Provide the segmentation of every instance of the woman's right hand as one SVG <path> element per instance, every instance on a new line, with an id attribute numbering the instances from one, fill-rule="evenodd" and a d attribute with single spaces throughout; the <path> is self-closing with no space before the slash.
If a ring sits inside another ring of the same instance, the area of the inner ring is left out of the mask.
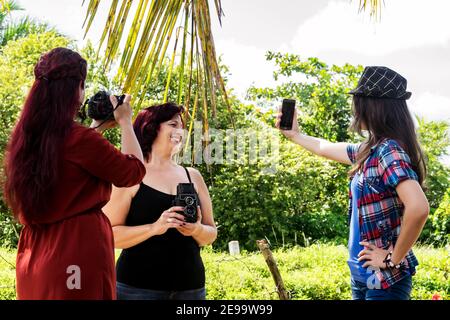
<path id="1" fill-rule="evenodd" d="M 132 123 L 132 119 L 133 111 L 130 104 L 131 99 L 131 95 L 125 94 L 125 98 L 123 102 L 114 112 L 114 117 L 119 126 L 122 126 L 126 124 L 130 124 Z M 110 101 L 115 109 L 118 103 L 117 99 L 114 95 L 110 95 Z"/>
<path id="2" fill-rule="evenodd" d="M 281 132 L 281 133 L 289 139 L 291 139 L 299 134 L 299 130 L 297 116 L 297 110 L 295 109 L 293 118 L 292 129 L 290 130 L 284 130 L 280 129 L 281 115 L 282 117 L 281 107 L 279 107 L 275 125 Z"/>
<path id="3" fill-rule="evenodd" d="M 167 232 L 168 228 L 176 228 L 185 225 L 184 216 L 180 214 L 176 213 L 176 211 L 182 211 L 185 209 L 182 207 L 172 207 L 162 213 L 160 217 L 153 225 L 153 231 L 154 235 L 161 235 Z"/>

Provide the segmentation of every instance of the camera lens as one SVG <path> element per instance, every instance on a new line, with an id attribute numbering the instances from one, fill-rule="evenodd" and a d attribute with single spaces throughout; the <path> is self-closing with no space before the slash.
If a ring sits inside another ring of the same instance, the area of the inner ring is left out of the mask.
<path id="1" fill-rule="evenodd" d="M 187 206 L 185 209 L 185 211 L 186 215 L 190 216 L 194 216 L 195 212 L 195 208 L 191 206 Z"/>
<path id="2" fill-rule="evenodd" d="M 187 205 L 192 205 L 194 204 L 194 200 L 193 198 L 188 196 L 188 197 L 185 198 L 185 201 Z"/>

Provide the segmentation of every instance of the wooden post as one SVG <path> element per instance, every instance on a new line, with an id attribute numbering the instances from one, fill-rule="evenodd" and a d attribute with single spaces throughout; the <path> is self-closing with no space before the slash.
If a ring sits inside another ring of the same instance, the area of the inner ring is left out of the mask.
<path id="1" fill-rule="evenodd" d="M 261 251 L 263 255 L 271 273 L 273 278 L 276 285 L 278 295 L 280 300 L 289 300 L 289 296 L 286 290 L 280 273 L 275 260 L 270 249 L 268 244 L 266 240 L 257 240 L 257 246 Z"/>

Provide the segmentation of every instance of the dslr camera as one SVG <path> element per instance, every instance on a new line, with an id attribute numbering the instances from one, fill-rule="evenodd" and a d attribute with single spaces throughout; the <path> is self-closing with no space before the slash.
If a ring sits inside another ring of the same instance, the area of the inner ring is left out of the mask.
<path id="1" fill-rule="evenodd" d="M 93 96 L 87 99 L 80 111 L 80 117 L 82 120 L 86 119 L 86 106 L 87 108 L 87 116 L 92 119 L 101 121 L 114 120 L 114 108 L 110 100 L 111 93 L 105 91 L 99 91 Z M 117 107 L 121 105 L 125 99 L 125 95 L 119 95 L 121 96 L 114 95 L 117 99 L 118 103 Z"/>
<path id="2" fill-rule="evenodd" d="M 198 218 L 197 211 L 197 207 L 199 204 L 198 198 L 193 183 L 180 183 L 177 187 L 177 193 L 176 197 L 173 202 L 173 206 L 177 206 L 184 207 L 184 211 L 180 212 L 180 211 L 177 212 L 185 217 L 185 221 L 191 223 L 195 223 Z"/>

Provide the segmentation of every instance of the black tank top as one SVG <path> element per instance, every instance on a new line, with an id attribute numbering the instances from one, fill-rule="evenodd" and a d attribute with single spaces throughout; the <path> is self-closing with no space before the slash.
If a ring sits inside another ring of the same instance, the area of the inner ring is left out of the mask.
<path id="1" fill-rule="evenodd" d="M 168 291 L 175 291 L 199 289 L 205 287 L 205 270 L 200 254 L 200 249 L 196 241 L 191 237 L 184 236 L 174 228 L 169 228 L 165 234 L 154 236 L 132 247 L 123 250 L 117 262 L 117 281 L 134 287 L 146 289 Z M 137 226 L 156 222 L 164 211 L 171 207 L 175 196 L 157 190 L 145 184 L 141 183 L 138 191 L 132 201 L 126 221 L 126 226 Z M 184 167 L 190 182 L 191 180 L 188 170 Z"/>

